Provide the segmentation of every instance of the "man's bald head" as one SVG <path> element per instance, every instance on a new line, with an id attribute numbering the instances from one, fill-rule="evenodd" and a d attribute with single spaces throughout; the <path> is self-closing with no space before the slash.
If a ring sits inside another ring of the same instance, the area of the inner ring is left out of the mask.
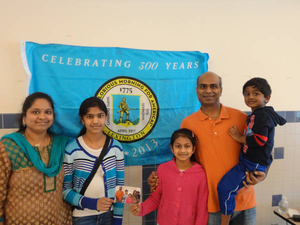
<path id="1" fill-rule="evenodd" d="M 221 89 L 222 87 L 222 78 L 220 76 L 213 72 L 210 71 L 206 72 L 201 75 L 197 78 L 197 87 L 200 82 L 200 79 L 205 77 L 206 76 L 213 76 L 218 77 L 219 81 L 219 85 Z"/>

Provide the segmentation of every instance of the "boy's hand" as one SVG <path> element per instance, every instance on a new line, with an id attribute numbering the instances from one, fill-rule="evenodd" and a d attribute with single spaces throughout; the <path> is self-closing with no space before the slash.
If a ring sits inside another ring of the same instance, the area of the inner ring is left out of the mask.
<path id="1" fill-rule="evenodd" d="M 240 143 L 242 144 L 246 144 L 246 137 L 241 134 L 239 130 L 238 130 L 236 126 L 232 126 L 229 131 L 230 136 L 235 140 Z"/>
<path id="2" fill-rule="evenodd" d="M 159 180 L 158 181 L 158 176 L 157 176 L 155 171 L 153 171 L 150 175 L 147 180 L 148 184 L 150 187 L 150 192 L 154 192 L 158 184 Z"/>
<path id="3" fill-rule="evenodd" d="M 246 172 L 246 179 L 247 183 L 244 181 L 243 180 L 244 187 L 248 188 L 252 185 L 256 185 L 258 183 L 262 181 L 266 178 L 267 173 L 266 173 L 259 171 L 255 171 L 254 173 L 252 172 Z"/>
<path id="4" fill-rule="evenodd" d="M 140 210 L 140 208 L 141 208 L 139 204 L 134 204 L 130 206 L 130 211 L 133 215 L 137 216 L 139 214 Z"/>
<path id="5" fill-rule="evenodd" d="M 114 200 L 104 197 L 103 198 L 99 198 L 97 202 L 97 210 L 100 211 L 108 211 L 112 204 L 113 204 Z"/>

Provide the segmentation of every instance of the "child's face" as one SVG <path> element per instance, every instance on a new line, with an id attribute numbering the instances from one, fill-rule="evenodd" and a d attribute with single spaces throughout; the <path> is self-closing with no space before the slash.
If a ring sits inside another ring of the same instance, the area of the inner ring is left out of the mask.
<path id="1" fill-rule="evenodd" d="M 174 142 L 173 146 L 171 146 L 171 149 L 175 156 L 177 160 L 185 162 L 186 161 L 190 161 L 190 159 L 191 155 L 195 152 L 195 148 L 189 138 L 185 137 L 179 136 Z"/>
<path id="2" fill-rule="evenodd" d="M 138 202 L 137 201 L 136 197 L 133 196 L 132 199 L 134 204 Z"/>
<path id="3" fill-rule="evenodd" d="M 264 97 L 264 96 L 258 89 L 253 86 L 247 86 L 244 92 L 244 100 L 246 105 L 252 109 L 252 112 L 257 109 L 260 108 L 264 107 L 268 102 L 270 100 L 270 96 Z"/>
<path id="4" fill-rule="evenodd" d="M 98 133 L 102 133 L 105 123 L 107 117 L 103 111 L 101 110 L 96 106 L 94 107 L 90 107 L 88 110 L 87 114 L 82 117 L 81 121 L 85 126 L 88 134 L 89 133 L 94 133 L 92 134 Z"/>

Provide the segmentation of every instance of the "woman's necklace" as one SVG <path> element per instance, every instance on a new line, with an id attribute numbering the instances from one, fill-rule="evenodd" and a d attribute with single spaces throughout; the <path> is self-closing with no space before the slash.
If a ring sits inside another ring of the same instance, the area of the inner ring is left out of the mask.
<path id="1" fill-rule="evenodd" d="M 43 149 L 44 148 L 40 148 L 40 146 L 45 140 L 48 141 L 48 137 L 50 140 L 50 136 L 47 134 L 41 141 L 37 143 L 24 132 L 24 137 L 29 141 L 33 143 L 36 148 L 35 149 L 38 153 L 39 157 L 44 164 L 48 167 L 49 162 L 50 158 L 50 154 L 49 149 L 48 147 Z M 43 174 L 44 178 L 44 190 L 45 192 L 54 191 L 56 190 L 56 176 L 52 177 L 48 177 L 47 175 Z"/>
<path id="2" fill-rule="evenodd" d="M 24 132 L 24 135 L 26 139 L 27 139 L 34 144 L 35 147 L 40 147 L 40 144 L 47 139 L 48 139 L 49 136 L 47 134 L 46 137 L 41 140 L 41 141 L 37 143 L 26 134 L 26 132 Z"/>

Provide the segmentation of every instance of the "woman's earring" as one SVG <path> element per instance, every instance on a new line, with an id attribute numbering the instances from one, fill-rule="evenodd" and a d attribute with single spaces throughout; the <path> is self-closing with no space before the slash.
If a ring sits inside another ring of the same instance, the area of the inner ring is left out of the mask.
<path id="1" fill-rule="evenodd" d="M 22 123 L 23 127 L 26 127 L 26 124 L 23 118 Z"/>

